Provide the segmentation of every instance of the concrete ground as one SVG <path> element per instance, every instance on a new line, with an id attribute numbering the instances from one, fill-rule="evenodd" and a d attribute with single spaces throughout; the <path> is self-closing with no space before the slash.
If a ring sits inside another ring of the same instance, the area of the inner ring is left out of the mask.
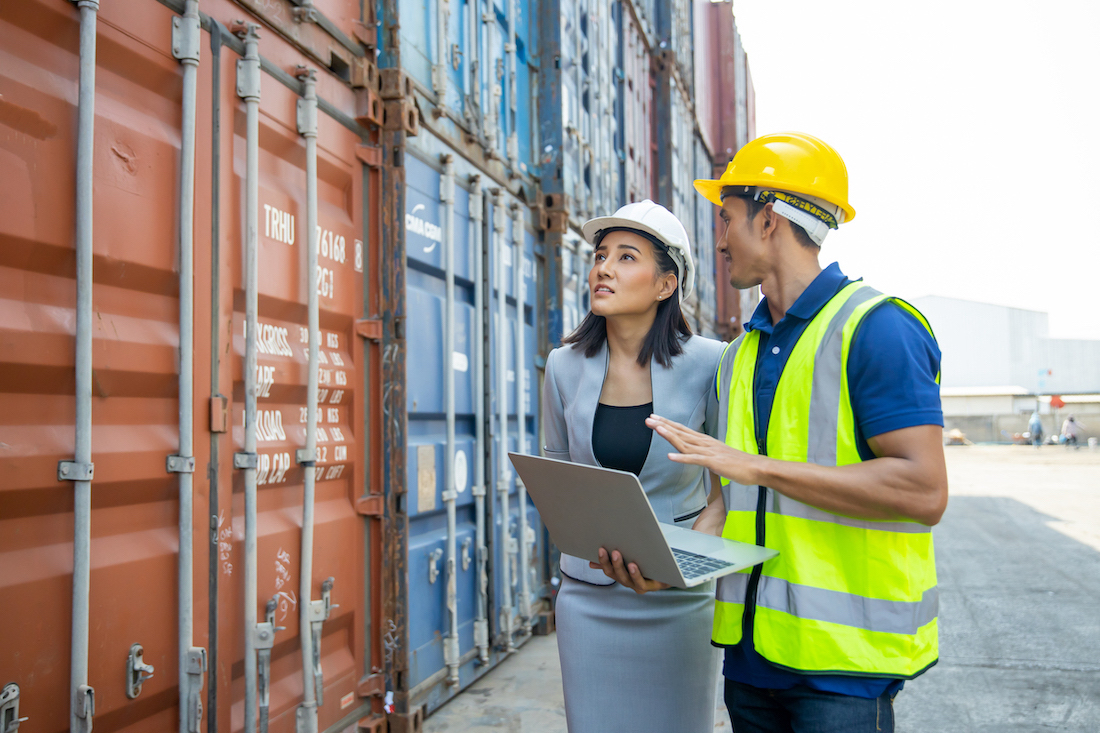
<path id="1" fill-rule="evenodd" d="M 943 521 L 934 529 L 941 596 L 939 665 L 908 685 L 895 702 L 898 733 L 993 733 L 1051 730 L 1100 732 L 1100 451 L 1067 451 L 1057 445 L 1036 450 L 1027 446 L 946 447 L 952 499 Z M 533 638 L 517 654 L 427 719 L 424 733 L 465 732 L 566 733 L 555 636 Z M 716 731 L 731 731 L 723 707 L 716 714 Z"/>

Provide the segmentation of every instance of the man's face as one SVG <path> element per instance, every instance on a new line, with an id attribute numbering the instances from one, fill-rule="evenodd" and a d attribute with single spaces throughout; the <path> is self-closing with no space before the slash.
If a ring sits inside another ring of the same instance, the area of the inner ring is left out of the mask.
<path id="1" fill-rule="evenodd" d="M 760 284 L 763 280 L 766 270 L 768 250 L 761 235 L 766 212 L 761 212 L 753 219 L 749 220 L 747 200 L 736 196 L 727 196 L 724 200 L 719 216 L 725 223 L 725 233 L 717 239 L 716 250 L 718 256 L 724 258 L 730 282 L 736 289 L 747 289 Z"/>

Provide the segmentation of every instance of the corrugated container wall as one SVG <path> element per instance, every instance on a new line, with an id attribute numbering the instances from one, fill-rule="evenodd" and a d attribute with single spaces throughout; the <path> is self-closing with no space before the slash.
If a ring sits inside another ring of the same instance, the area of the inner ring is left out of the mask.
<path id="1" fill-rule="evenodd" d="M 25 716 L 27 730 L 70 730 L 118 730 L 253 730 L 261 717 L 272 731 L 295 731 L 297 719 L 314 717 L 323 731 L 345 727 L 382 708 L 371 694 L 372 672 L 384 663 L 379 631 L 381 352 L 377 339 L 378 190 L 373 129 L 356 123 L 357 81 L 367 83 L 366 49 L 349 40 L 362 16 L 358 1 L 322 3 L 314 24 L 297 26 L 287 14 L 230 32 L 234 19 L 259 22 L 237 4 L 203 0 L 201 18 L 181 2 L 102 3 L 98 8 L 49 0 L 0 5 L 0 90 L 3 115 L 0 238 L 0 589 L 0 676 L 6 684 L 4 721 Z M 90 410 L 90 462 L 80 456 L 82 418 Z"/>
<path id="2" fill-rule="evenodd" d="M 708 127 L 714 133 L 713 145 L 714 155 L 712 173 L 714 177 L 720 176 L 739 149 L 755 135 L 755 97 L 747 59 L 736 24 L 732 2 L 715 2 L 706 7 L 710 45 L 722 49 L 732 49 L 732 53 L 714 54 L 708 68 L 708 83 L 713 90 Z M 715 269 L 715 317 L 717 332 L 723 338 L 735 338 L 742 330 L 742 321 L 749 317 L 760 297 L 758 288 L 740 291 L 730 286 L 725 265 L 720 261 Z M 716 239 L 724 235 L 724 226 L 713 208 L 711 213 Z"/>
<path id="3" fill-rule="evenodd" d="M 645 40 L 645 34 L 631 10 L 629 3 L 620 3 L 621 31 L 621 58 L 620 67 L 622 75 L 621 92 L 622 110 L 618 115 L 623 138 L 621 153 L 623 162 L 622 191 L 619 201 L 620 205 L 654 197 L 652 188 L 655 165 L 652 140 L 653 116 L 653 89 L 651 81 L 651 60 Z"/>
<path id="4" fill-rule="evenodd" d="M 716 271 L 715 232 L 714 220 L 717 210 L 715 206 L 696 192 L 690 180 L 689 182 L 691 197 L 689 203 L 695 208 L 693 220 L 694 224 L 693 242 L 695 246 L 694 256 L 698 272 L 694 297 L 697 303 L 697 333 L 713 338 L 722 335 L 718 329 L 716 306 L 716 281 L 723 273 Z M 711 178 L 715 166 L 701 135 L 697 134 L 694 138 L 694 167 L 690 179 Z"/>

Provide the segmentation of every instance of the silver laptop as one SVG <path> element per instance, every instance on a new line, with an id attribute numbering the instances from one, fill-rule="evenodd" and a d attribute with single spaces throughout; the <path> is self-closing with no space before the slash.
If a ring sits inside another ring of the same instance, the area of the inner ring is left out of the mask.
<path id="1" fill-rule="evenodd" d="M 733 541 L 659 522 L 637 477 L 632 473 L 541 457 L 509 453 L 510 458 L 550 533 L 552 539 L 562 552 L 598 563 L 598 549 L 620 550 L 626 562 L 635 562 L 643 576 L 682 588 L 692 587 L 721 576 L 759 564 L 778 555 L 776 550 Z"/>

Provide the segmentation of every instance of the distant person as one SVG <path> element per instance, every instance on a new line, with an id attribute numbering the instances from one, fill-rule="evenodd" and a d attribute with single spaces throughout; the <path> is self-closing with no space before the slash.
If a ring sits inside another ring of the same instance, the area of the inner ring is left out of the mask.
<path id="1" fill-rule="evenodd" d="M 1080 447 L 1080 439 L 1083 433 L 1084 426 L 1075 420 L 1075 416 L 1071 415 L 1063 422 L 1061 433 L 1062 441 L 1067 447 L 1071 445 L 1076 449 Z"/>
<path id="2" fill-rule="evenodd" d="M 659 520 L 690 529 L 707 504 L 709 480 L 703 468 L 670 461 L 671 446 L 644 423 L 653 412 L 668 414 L 696 429 L 716 434 L 717 406 L 714 381 L 723 343 L 693 335 L 679 304 L 692 290 L 696 273 L 687 233 L 680 221 L 665 208 L 648 200 L 623 206 L 612 216 L 592 219 L 583 226 L 584 237 L 595 246 L 588 281 L 592 308 L 579 326 L 547 358 L 542 398 L 546 456 L 627 471 L 637 474 Z M 633 577 L 642 582 L 635 563 L 622 570 L 623 585 L 583 558 L 561 555 L 562 584 L 556 600 L 555 615 L 567 725 L 570 733 L 631 733 L 653 731 L 712 733 L 717 699 L 715 673 L 719 656 L 708 639 L 715 606 L 713 581 L 690 589 L 672 589 L 651 581 L 635 593 Z"/>
<path id="3" fill-rule="evenodd" d="M 1041 446 L 1043 438 L 1043 429 L 1040 415 L 1038 411 L 1034 411 L 1031 416 L 1028 426 L 1030 441 L 1036 449 Z"/>
<path id="4" fill-rule="evenodd" d="M 701 466 L 721 476 L 722 492 L 700 516 L 700 524 L 727 538 L 779 549 L 779 556 L 747 572 L 724 576 L 719 582 L 712 643 L 725 647 L 725 701 L 736 733 L 874 732 L 894 731 L 893 699 L 903 685 L 938 662 L 938 593 L 931 527 L 939 522 L 948 502 L 939 387 L 940 352 L 927 321 L 914 307 L 846 277 L 835 263 L 823 269 L 817 260 L 824 235 L 856 215 L 848 202 L 848 176 L 843 160 L 831 147 L 813 136 L 791 133 L 763 136 L 742 147 L 719 180 L 694 183 L 701 194 L 718 206 L 727 230 L 715 246 L 735 288 L 761 286 L 764 297 L 746 327 L 747 333 L 729 346 L 719 365 L 720 439 L 708 437 L 661 414 L 648 422 L 680 452 L 671 459 L 689 466 Z"/>

